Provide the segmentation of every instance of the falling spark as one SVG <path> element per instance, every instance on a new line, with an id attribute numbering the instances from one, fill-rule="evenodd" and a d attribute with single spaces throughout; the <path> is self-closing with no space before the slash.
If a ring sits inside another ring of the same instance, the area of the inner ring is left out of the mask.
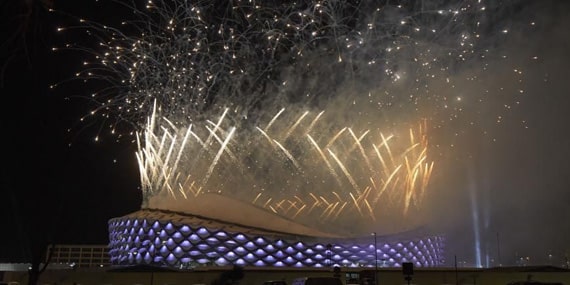
<path id="1" fill-rule="evenodd" d="M 80 19 L 76 27 L 57 27 L 61 33 L 83 28 L 97 42 L 97 48 L 86 48 L 71 44 L 53 48 L 55 53 L 63 49 L 78 49 L 90 55 L 75 78 L 86 81 L 93 80 L 105 86 L 89 99 L 96 104 L 81 121 L 95 118 L 103 119 L 115 135 L 121 136 L 125 122 L 130 133 L 136 134 L 137 158 L 145 207 L 152 206 L 154 199 L 191 200 L 207 193 L 218 193 L 245 201 L 291 219 L 318 226 L 331 222 L 350 224 L 356 220 L 379 221 L 388 213 L 399 212 L 403 218 L 420 206 L 428 190 L 435 163 L 427 141 L 432 129 L 451 128 L 463 115 L 476 107 L 468 102 L 486 102 L 494 95 L 485 91 L 456 95 L 462 68 L 477 65 L 485 72 L 488 63 L 509 56 L 495 54 L 484 45 L 478 46 L 482 31 L 488 28 L 505 38 L 514 33 L 504 27 L 485 26 L 484 21 L 496 5 L 468 0 L 448 6 L 445 1 L 397 3 L 386 1 L 333 1 L 300 1 L 284 4 L 279 1 L 229 1 L 226 10 L 204 1 L 175 0 L 155 3 L 148 1 L 142 9 L 133 4 L 122 4 L 140 18 L 122 21 L 121 29 Z M 476 76 L 469 76 L 464 82 L 481 85 Z M 521 81 L 525 70 L 515 67 Z M 524 88 L 517 88 L 516 96 L 524 96 Z M 506 116 L 498 113 L 501 122 Z M 418 121 L 420 126 L 409 128 Z"/>
<path id="2" fill-rule="evenodd" d="M 272 115 L 271 122 L 276 126 L 266 132 L 257 126 L 253 132 L 246 129 L 229 115 L 217 122 L 215 130 L 205 126 L 193 125 L 187 128 L 178 128 L 156 113 L 148 121 L 148 128 L 138 136 L 140 148 L 137 154 L 145 199 L 151 207 L 154 199 L 199 199 L 200 194 L 217 193 L 248 202 L 288 218 L 318 225 L 351 216 L 372 221 L 380 220 L 387 208 L 399 208 L 404 216 L 409 212 L 409 207 L 419 207 L 433 167 L 433 162 L 427 162 L 427 140 L 415 141 L 415 138 L 425 138 L 423 123 L 418 129 L 410 129 L 401 136 L 393 135 L 385 136 L 381 131 L 376 137 L 368 130 L 363 130 L 358 138 L 353 129 L 344 127 L 349 132 L 340 132 L 333 129 L 319 127 L 326 125 L 328 117 L 322 112 L 315 115 L 306 111 L 298 115 L 295 120 L 289 120 L 291 114 L 280 111 L 281 120 Z M 396 147 L 398 156 L 387 144 L 396 141 L 403 143 L 407 142 L 413 145 Z M 271 137 L 281 137 L 289 133 L 289 139 L 279 142 Z M 319 144 L 330 143 L 327 156 Z M 184 194 L 187 189 L 201 189 L 190 196 Z M 390 156 L 393 163 L 388 165 L 383 160 L 382 156 Z M 219 139 L 211 139 L 207 145 L 203 141 L 226 134 Z M 196 140 L 190 140 L 190 134 L 195 134 Z M 177 185 L 180 191 L 173 191 L 173 185 Z M 313 118 L 302 123 L 302 118 Z M 357 154 L 352 151 L 357 143 Z M 373 163 L 372 158 L 377 158 L 379 162 Z M 319 117 L 318 124 L 313 123 Z M 243 144 L 250 144 L 246 149 Z"/>

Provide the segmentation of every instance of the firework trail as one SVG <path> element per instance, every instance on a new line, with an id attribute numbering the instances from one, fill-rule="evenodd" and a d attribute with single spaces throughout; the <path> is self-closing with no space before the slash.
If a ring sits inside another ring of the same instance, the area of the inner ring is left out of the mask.
<path id="1" fill-rule="evenodd" d="M 335 131 L 320 126 L 330 124 L 329 116 L 323 113 L 313 114 L 306 112 L 299 114 L 278 113 L 282 118 L 273 117 L 266 126 L 260 126 L 253 130 L 240 130 L 230 124 L 234 121 L 224 112 L 214 121 L 207 121 L 202 125 L 192 125 L 180 128 L 163 118 L 154 116 L 140 142 L 138 157 L 146 206 L 153 208 L 169 199 L 199 199 L 203 193 L 216 193 L 242 200 L 267 209 L 279 215 L 317 226 L 332 222 L 349 222 L 355 218 L 372 222 L 383 217 L 388 212 L 396 211 L 405 216 L 410 207 L 418 206 L 426 189 L 433 166 L 426 158 L 427 147 L 425 121 L 401 137 L 411 142 L 390 143 L 397 138 L 374 131 L 346 128 Z"/>
<path id="2" fill-rule="evenodd" d="M 428 128 L 441 128 L 460 117 L 465 107 L 456 103 L 461 98 L 452 91 L 457 83 L 454 78 L 465 66 L 481 65 L 481 58 L 493 59 L 489 50 L 479 44 L 481 31 L 490 27 L 482 20 L 489 10 L 501 8 L 479 1 L 221 1 L 149 1 L 142 10 L 135 4 L 125 5 L 137 18 L 125 20 L 120 29 L 84 21 L 78 28 L 87 29 L 98 41 L 98 48 L 87 50 L 95 59 L 85 62 L 85 70 L 77 74 L 77 78 L 106 81 L 108 87 L 91 95 L 98 104 L 90 115 L 118 119 L 109 125 L 112 132 L 124 122 L 134 125 L 138 134 L 138 160 L 146 208 L 168 200 L 197 199 L 204 193 L 218 193 L 249 202 L 283 216 L 316 226 L 332 222 L 342 225 L 363 221 L 359 231 L 366 232 L 366 224 L 383 219 L 405 217 L 421 206 L 434 165 L 428 154 Z M 484 100 L 485 93 L 478 93 L 469 100 Z"/>
<path id="3" fill-rule="evenodd" d="M 376 1 L 300 1 L 291 3 L 244 1 L 192 1 L 172 0 L 156 4 L 149 0 L 144 11 L 133 5 L 127 7 L 135 12 L 137 19 L 123 22 L 120 29 L 82 20 L 83 26 L 63 28 L 59 30 L 87 29 L 98 39 L 98 47 L 87 51 L 95 55 L 95 60 L 85 62 L 86 69 L 76 74 L 80 78 L 108 81 L 109 87 L 93 94 L 93 100 L 101 105 L 91 112 L 107 118 L 117 117 L 120 122 L 134 123 L 143 128 L 156 100 L 164 116 L 179 118 L 185 125 L 187 120 L 206 119 L 211 109 L 215 115 L 222 108 L 238 109 L 243 115 L 255 116 L 259 111 L 299 102 L 303 105 L 319 105 L 347 90 L 364 105 L 377 104 L 377 111 L 384 111 L 382 107 L 399 105 L 434 106 L 421 102 L 445 100 L 437 94 L 429 94 L 426 80 L 447 75 L 458 65 L 480 55 L 475 49 L 479 13 L 484 5 L 475 1 L 464 1 L 451 5 L 437 2 L 393 5 Z M 392 94 L 390 88 L 383 85 L 404 80 L 409 94 Z"/>

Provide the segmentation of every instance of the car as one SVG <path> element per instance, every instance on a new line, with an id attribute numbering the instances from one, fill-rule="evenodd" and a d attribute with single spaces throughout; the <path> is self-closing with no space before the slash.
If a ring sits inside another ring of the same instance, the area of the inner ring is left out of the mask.
<path id="1" fill-rule="evenodd" d="M 343 283 L 340 278 L 334 277 L 304 277 L 300 278 L 297 278 L 293 280 L 292 285 L 343 285 Z"/>
<path id="2" fill-rule="evenodd" d="M 269 281 L 265 281 L 264 280 L 263 285 L 287 285 L 286 281 L 282 280 L 267 280 Z"/>

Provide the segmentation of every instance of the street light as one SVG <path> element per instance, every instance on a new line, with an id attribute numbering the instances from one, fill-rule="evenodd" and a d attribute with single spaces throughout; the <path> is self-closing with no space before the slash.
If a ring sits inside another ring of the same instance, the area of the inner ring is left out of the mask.
<path id="1" fill-rule="evenodd" d="M 376 232 L 373 232 L 374 240 L 375 265 L 375 275 L 374 273 L 375 281 L 375 285 L 378 285 L 378 276 L 377 278 L 378 272 L 378 258 L 377 253 L 378 255 L 377 248 L 377 236 Z"/>
<path id="2" fill-rule="evenodd" d="M 330 243 L 326 245 L 327 250 L 326 254 L 327 252 L 327 264 L 328 266 L 332 266 L 332 243 L 331 245 Z"/>

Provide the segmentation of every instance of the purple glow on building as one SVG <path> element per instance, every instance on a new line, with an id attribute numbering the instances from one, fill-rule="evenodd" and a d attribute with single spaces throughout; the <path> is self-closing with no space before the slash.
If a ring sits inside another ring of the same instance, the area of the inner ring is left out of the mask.
<path id="1" fill-rule="evenodd" d="M 285 233 L 272 233 L 260 234 L 260 230 L 254 233 L 247 230 L 240 232 L 224 229 L 227 227 L 207 228 L 202 224 L 179 224 L 169 221 L 156 221 L 140 217 L 120 217 L 109 221 L 110 238 L 109 251 L 112 265 L 127 265 L 144 264 L 171 267 L 211 265 L 223 266 L 228 265 L 252 266 L 297 267 L 328 267 L 332 266 L 355 267 L 374 267 L 376 263 L 389 267 L 399 267 L 402 262 L 413 262 L 416 267 L 435 267 L 443 264 L 443 237 L 435 235 L 401 236 L 395 235 L 379 238 L 376 245 L 369 237 L 351 238 L 344 239 L 289 236 Z M 381 260 L 375 261 L 376 255 Z"/>

